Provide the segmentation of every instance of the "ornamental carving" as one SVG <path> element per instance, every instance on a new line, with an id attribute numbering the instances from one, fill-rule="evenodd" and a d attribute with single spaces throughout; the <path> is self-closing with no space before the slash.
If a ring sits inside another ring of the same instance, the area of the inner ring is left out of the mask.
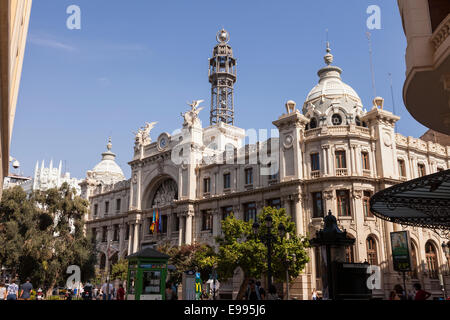
<path id="1" fill-rule="evenodd" d="M 324 199 L 327 200 L 332 200 L 334 196 L 334 192 L 331 190 L 327 190 L 329 191 L 324 191 L 323 194 Z"/>
<path id="2" fill-rule="evenodd" d="M 353 198 L 357 199 L 361 199 L 362 197 L 363 191 L 361 190 L 354 190 L 353 193 Z"/>
<path id="3" fill-rule="evenodd" d="M 168 179 L 170 180 L 165 180 L 158 188 L 153 199 L 152 203 L 152 207 L 163 207 L 167 205 L 169 205 L 173 203 L 173 201 L 178 199 L 178 187 L 174 180 Z"/>

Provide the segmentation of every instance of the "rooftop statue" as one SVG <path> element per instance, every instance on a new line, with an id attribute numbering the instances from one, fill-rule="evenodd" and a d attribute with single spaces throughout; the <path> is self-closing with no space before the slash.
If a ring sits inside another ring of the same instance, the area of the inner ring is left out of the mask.
<path id="1" fill-rule="evenodd" d="M 190 110 L 185 113 L 181 113 L 181 115 L 184 119 L 184 123 L 183 126 L 188 127 L 192 127 L 195 125 L 200 123 L 199 117 L 199 113 L 203 110 L 203 107 L 199 107 L 200 104 L 204 102 L 204 100 L 195 100 L 191 103 L 187 103 L 191 108 L 191 110 Z"/>

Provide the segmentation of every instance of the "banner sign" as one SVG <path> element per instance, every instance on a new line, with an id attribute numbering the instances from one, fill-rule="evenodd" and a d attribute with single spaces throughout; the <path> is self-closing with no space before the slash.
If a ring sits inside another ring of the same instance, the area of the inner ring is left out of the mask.
<path id="1" fill-rule="evenodd" d="M 402 231 L 398 232 L 390 232 L 391 240 L 391 244 L 393 261 L 394 269 L 395 271 L 404 272 L 408 272 L 412 270 L 411 264 L 410 249 L 410 239 L 408 231 Z"/>

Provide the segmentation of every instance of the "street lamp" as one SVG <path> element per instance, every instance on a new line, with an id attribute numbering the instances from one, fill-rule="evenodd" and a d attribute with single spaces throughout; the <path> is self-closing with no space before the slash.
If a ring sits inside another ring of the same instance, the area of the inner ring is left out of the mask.
<path id="1" fill-rule="evenodd" d="M 261 241 L 266 244 L 267 250 L 267 256 L 268 270 L 267 274 L 268 280 L 268 290 L 272 285 L 272 247 L 273 243 L 277 241 L 277 238 L 272 234 L 273 222 L 273 218 L 269 213 L 264 220 L 267 231 L 265 235 L 260 236 Z M 256 241 L 258 238 L 258 232 L 260 227 L 259 222 L 255 221 L 252 227 Z M 278 231 L 280 238 L 284 238 L 286 231 L 285 227 L 281 222 L 278 226 Z"/>
<path id="2" fill-rule="evenodd" d="M 442 248 L 444 253 L 447 260 L 447 268 L 450 269 L 450 243 L 447 243 L 443 242 L 442 244 Z M 442 289 L 444 298 L 444 300 L 448 298 L 447 297 L 445 286 L 444 276 L 445 275 L 441 274 L 442 279 L 441 280 Z"/>

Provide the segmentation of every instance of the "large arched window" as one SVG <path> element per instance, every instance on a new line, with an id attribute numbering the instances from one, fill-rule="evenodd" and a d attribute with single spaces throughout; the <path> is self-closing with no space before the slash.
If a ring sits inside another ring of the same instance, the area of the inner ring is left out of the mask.
<path id="1" fill-rule="evenodd" d="M 342 117 L 338 114 L 334 114 L 332 117 L 332 124 L 336 126 L 341 125 L 342 125 Z"/>
<path id="2" fill-rule="evenodd" d="M 369 236 L 366 241 L 367 253 L 367 260 L 370 265 L 378 265 L 378 258 L 377 251 L 376 240 L 371 236 Z"/>
<path id="3" fill-rule="evenodd" d="M 437 251 L 434 245 L 431 241 L 428 241 L 425 246 L 425 251 L 427 264 L 427 268 L 429 272 L 429 277 L 433 279 L 437 279 L 438 277 L 438 268 L 437 255 Z"/>
<path id="4" fill-rule="evenodd" d="M 167 179 L 160 184 L 153 198 L 152 203 L 152 208 L 158 207 L 162 207 L 171 204 L 174 200 L 178 200 L 178 187 L 174 180 L 170 179 Z"/>
<path id="5" fill-rule="evenodd" d="M 416 245 L 412 242 L 411 243 L 411 268 L 410 277 L 413 279 L 418 279 L 418 262 Z"/>
<path id="6" fill-rule="evenodd" d="M 316 118 L 312 118 L 310 121 L 309 126 L 310 129 L 314 129 L 317 128 L 317 122 Z"/>

